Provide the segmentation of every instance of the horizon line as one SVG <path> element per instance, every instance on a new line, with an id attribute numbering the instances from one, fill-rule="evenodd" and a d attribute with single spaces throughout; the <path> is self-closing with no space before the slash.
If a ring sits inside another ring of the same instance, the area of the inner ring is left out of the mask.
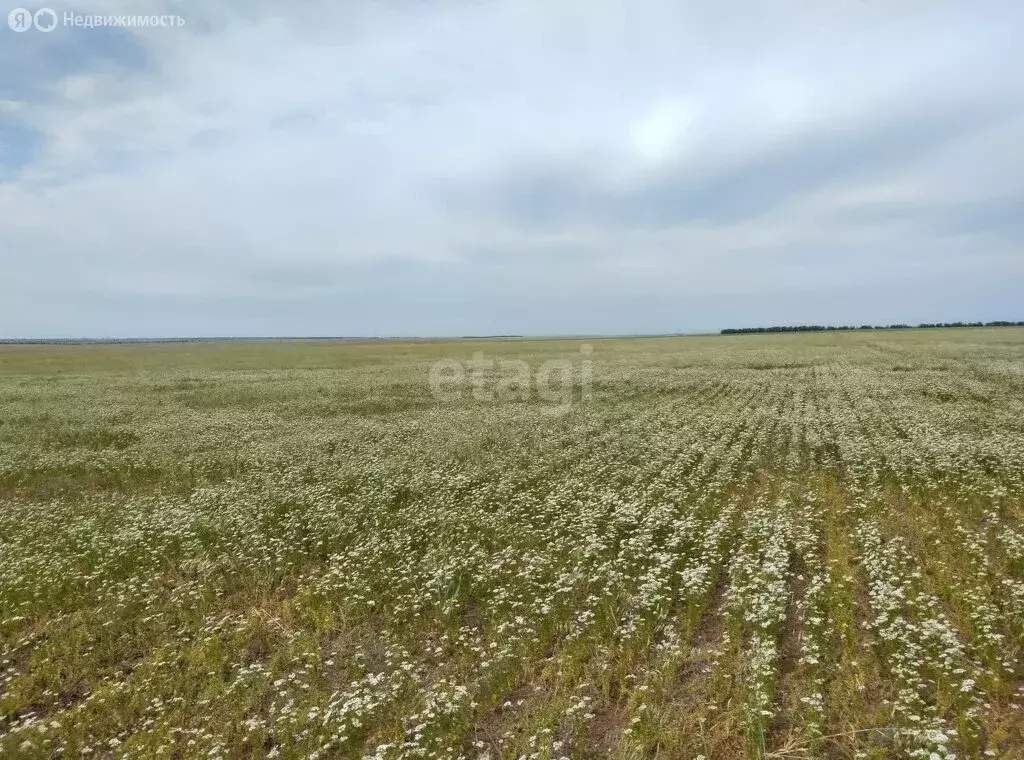
<path id="1" fill-rule="evenodd" d="M 242 335 L 118 337 L 0 337 L 0 345 L 109 344 L 138 344 L 204 342 L 314 341 L 387 342 L 501 340 L 550 340 L 607 339 L 718 336 L 732 336 L 746 334 L 772 334 L 796 332 L 841 332 L 870 330 L 965 329 L 1016 327 L 1024 327 L 1024 320 L 993 320 L 986 322 L 950 322 L 907 324 L 902 323 L 886 324 L 801 324 L 735 328 L 722 328 L 714 330 L 647 333 L 583 333 L 452 335 L 279 335 L 246 336 Z"/>

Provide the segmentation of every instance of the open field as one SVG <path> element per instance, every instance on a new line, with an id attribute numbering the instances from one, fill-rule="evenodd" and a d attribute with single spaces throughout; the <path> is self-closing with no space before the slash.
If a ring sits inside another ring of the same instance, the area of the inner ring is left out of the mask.
<path id="1" fill-rule="evenodd" d="M 869 758 L 1024 757 L 1024 328 L 609 340 L 561 341 L 0 346 L 0 757 L 355 758 Z M 477 352 L 527 368 L 531 387 L 510 387 L 504 368 L 457 388 L 452 380 Z"/>

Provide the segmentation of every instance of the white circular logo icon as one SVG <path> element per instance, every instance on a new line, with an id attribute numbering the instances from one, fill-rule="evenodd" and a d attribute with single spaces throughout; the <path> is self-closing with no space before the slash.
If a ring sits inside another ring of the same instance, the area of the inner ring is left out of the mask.
<path id="1" fill-rule="evenodd" d="M 34 24 L 37 29 L 42 32 L 51 32 L 57 27 L 57 15 L 55 11 L 49 8 L 42 8 L 35 12 L 33 19 Z"/>
<path id="2" fill-rule="evenodd" d="M 24 32 L 33 27 L 33 14 L 29 11 L 23 8 L 16 8 L 9 12 L 8 19 L 9 27 L 16 32 Z"/>

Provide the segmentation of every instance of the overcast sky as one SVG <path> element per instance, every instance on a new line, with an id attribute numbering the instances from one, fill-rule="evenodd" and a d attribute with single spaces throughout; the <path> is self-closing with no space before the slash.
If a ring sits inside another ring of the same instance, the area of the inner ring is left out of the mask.
<path id="1" fill-rule="evenodd" d="M 854 0 L 784 2 L 532 0 L 237 2 L 190 0 L 179 3 L 106 1 L 50 8 L 84 14 L 176 13 L 185 26 L 143 29 L 64 27 L 49 32 L 0 30 L 0 336 L 355 335 L 563 334 L 697 331 L 764 324 L 1024 319 L 1024 3 Z"/>

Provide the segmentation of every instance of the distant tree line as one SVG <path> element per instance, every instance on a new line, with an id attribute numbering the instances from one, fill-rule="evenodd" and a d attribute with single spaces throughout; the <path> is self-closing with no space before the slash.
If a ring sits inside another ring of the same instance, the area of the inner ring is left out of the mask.
<path id="1" fill-rule="evenodd" d="M 947 328 L 1024 326 L 1024 321 L 1010 321 L 1000 320 L 985 322 L 957 322 L 923 323 L 916 325 L 902 324 L 847 326 L 799 325 L 741 328 L 728 328 L 721 330 L 721 335 L 736 334 L 767 333 L 806 332 L 865 330 L 906 329 L 913 328 Z"/>

